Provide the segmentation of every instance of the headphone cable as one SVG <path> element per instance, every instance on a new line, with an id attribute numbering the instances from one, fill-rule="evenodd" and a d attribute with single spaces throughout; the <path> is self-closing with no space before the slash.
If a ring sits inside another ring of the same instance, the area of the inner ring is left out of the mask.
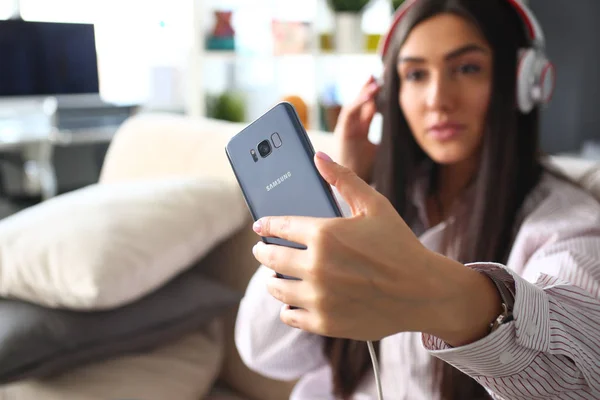
<path id="1" fill-rule="evenodd" d="M 383 400 L 383 393 L 382 389 L 380 376 L 379 365 L 372 341 L 367 341 L 367 344 L 370 355 L 372 361 L 375 378 L 377 389 L 378 396 L 378 400 Z"/>

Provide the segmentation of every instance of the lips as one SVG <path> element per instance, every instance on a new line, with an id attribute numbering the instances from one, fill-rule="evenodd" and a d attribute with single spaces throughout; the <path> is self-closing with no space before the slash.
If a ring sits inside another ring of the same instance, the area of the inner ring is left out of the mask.
<path id="1" fill-rule="evenodd" d="M 463 124 L 452 122 L 446 122 L 433 125 L 427 130 L 428 135 L 433 138 L 437 140 L 444 141 L 451 140 L 457 137 L 465 128 L 467 127 Z"/>

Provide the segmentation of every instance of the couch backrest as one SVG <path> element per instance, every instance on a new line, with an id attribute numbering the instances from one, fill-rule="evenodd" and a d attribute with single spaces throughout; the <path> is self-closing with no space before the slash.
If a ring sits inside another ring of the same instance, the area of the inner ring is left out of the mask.
<path id="1" fill-rule="evenodd" d="M 246 125 L 208 119 L 198 119 L 166 114 L 135 116 L 123 124 L 115 135 L 105 159 L 100 176 L 100 183 L 150 179 L 169 176 L 199 176 L 234 181 L 236 181 L 225 154 L 225 146 L 230 137 L 242 130 Z M 332 135 L 325 132 L 309 131 L 315 149 L 330 152 L 334 144 Z"/>
<path id="2" fill-rule="evenodd" d="M 589 160 L 585 160 L 577 158 L 564 156 L 554 156 L 550 158 L 551 165 L 557 168 L 569 178 L 577 182 L 585 189 L 600 201 L 600 163 Z"/>
<path id="3" fill-rule="evenodd" d="M 100 176 L 100 183 L 152 179 L 170 176 L 203 176 L 222 179 L 233 179 L 225 154 L 224 147 L 229 137 L 234 134 L 238 127 L 232 124 L 201 120 L 172 115 L 157 115 L 136 116 L 126 121 L 117 132 L 107 152 Z"/>
<path id="4" fill-rule="evenodd" d="M 224 150 L 228 139 L 243 129 L 246 125 L 208 119 L 197 119 L 167 114 L 134 116 L 120 128 L 111 144 L 102 169 L 100 182 L 108 182 L 152 179 L 168 176 L 198 176 L 221 179 L 236 182 Z M 550 161 L 571 178 L 579 182 L 600 199 L 600 164 L 571 157 L 552 157 Z M 309 135 L 315 149 L 333 154 L 335 143 L 332 133 L 310 130 Z"/>

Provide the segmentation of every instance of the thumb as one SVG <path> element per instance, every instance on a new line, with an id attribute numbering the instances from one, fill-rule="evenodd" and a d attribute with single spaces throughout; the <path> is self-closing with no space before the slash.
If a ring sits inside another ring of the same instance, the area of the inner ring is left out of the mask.
<path id="1" fill-rule="evenodd" d="M 344 200 L 348 203 L 354 216 L 367 214 L 370 206 L 379 193 L 349 169 L 335 162 L 326 154 L 318 151 L 315 155 L 315 163 L 320 174 L 329 184 L 335 187 Z"/>

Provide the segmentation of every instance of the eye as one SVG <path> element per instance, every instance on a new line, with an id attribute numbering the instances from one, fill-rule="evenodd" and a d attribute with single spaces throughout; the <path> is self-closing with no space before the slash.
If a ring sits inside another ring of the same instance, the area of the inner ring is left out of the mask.
<path id="1" fill-rule="evenodd" d="M 457 68 L 457 71 L 463 74 L 472 74 L 477 73 L 481 71 L 481 67 L 479 65 L 473 64 L 463 64 Z"/>
<path id="2" fill-rule="evenodd" d="M 426 71 L 422 70 L 410 70 L 412 71 L 408 71 L 403 78 L 407 81 L 419 81 L 425 78 L 426 74 Z"/>

